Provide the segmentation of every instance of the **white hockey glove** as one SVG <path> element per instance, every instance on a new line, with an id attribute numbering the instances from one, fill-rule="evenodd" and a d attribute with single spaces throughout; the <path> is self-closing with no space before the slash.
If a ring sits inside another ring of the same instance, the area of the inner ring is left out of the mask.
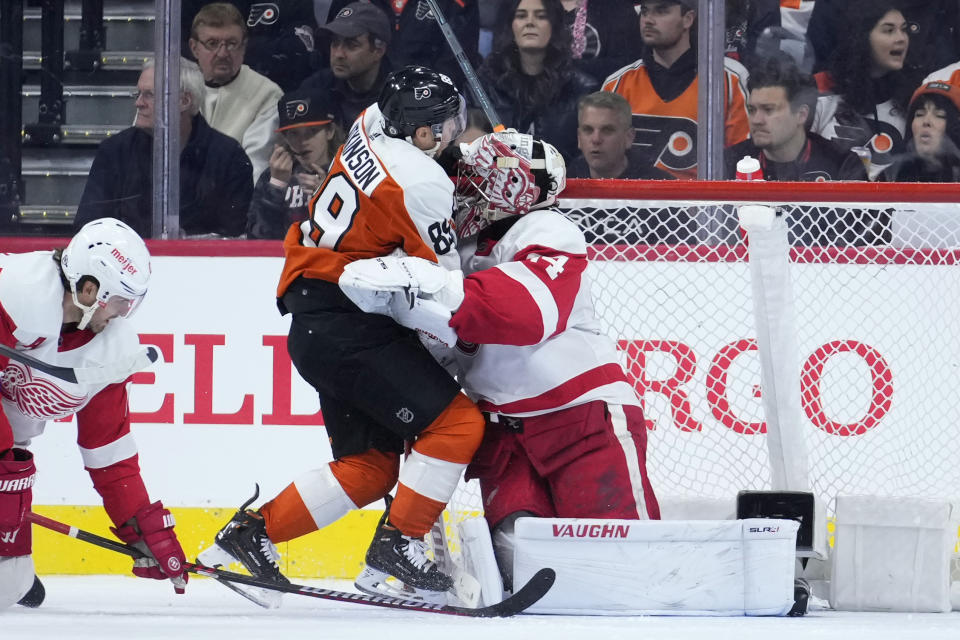
<path id="1" fill-rule="evenodd" d="M 390 314 L 397 323 L 415 331 L 420 335 L 422 341 L 429 346 L 429 342 L 436 342 L 451 348 L 457 343 L 457 336 L 453 328 L 448 325 L 453 314 L 448 307 L 439 301 L 423 297 L 408 296 L 398 293 L 394 295 Z"/>
<path id="2" fill-rule="evenodd" d="M 377 258 L 353 261 L 347 265 L 339 280 L 339 286 L 350 299 L 364 311 L 391 315 L 388 307 L 392 292 L 404 292 L 408 297 L 425 296 L 438 300 L 452 311 L 458 309 L 463 297 L 463 276 L 461 271 L 449 271 L 437 264 L 421 258 L 413 257 L 386 256 Z"/>

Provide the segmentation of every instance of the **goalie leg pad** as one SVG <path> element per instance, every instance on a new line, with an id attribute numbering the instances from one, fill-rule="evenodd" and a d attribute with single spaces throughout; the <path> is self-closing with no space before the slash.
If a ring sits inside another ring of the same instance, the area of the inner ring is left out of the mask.
<path id="1" fill-rule="evenodd" d="M 791 520 L 757 519 L 726 521 L 661 521 L 519 518 L 516 523 L 515 582 L 522 583 L 546 565 L 556 568 L 557 579 L 552 589 L 528 611 L 532 613 L 644 615 L 785 615 L 794 607 L 795 546 L 798 523 Z"/>
<path id="2" fill-rule="evenodd" d="M 503 589 L 513 592 L 513 577 L 515 550 L 516 545 L 515 536 L 515 523 L 519 517 L 534 517 L 535 514 L 525 511 L 512 513 L 501 520 L 493 530 L 491 535 L 493 551 L 502 580 Z"/>

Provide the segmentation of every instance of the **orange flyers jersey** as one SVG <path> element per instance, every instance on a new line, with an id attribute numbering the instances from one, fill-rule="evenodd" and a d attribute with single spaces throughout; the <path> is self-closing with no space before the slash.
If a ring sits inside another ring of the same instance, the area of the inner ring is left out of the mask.
<path id="1" fill-rule="evenodd" d="M 606 79 L 602 90 L 622 95 L 630 103 L 633 114 L 633 125 L 636 131 L 635 146 L 648 157 L 655 158 L 654 166 L 682 179 L 695 179 L 697 175 L 697 126 L 698 92 L 696 79 L 679 97 L 665 103 L 654 90 L 646 67 L 642 59 L 617 71 Z M 747 70 L 738 62 L 725 56 L 725 145 L 730 146 L 749 138 L 749 127 L 746 107 L 747 95 L 746 86 Z"/>
<path id="2" fill-rule="evenodd" d="M 345 265 L 355 260 L 388 255 L 399 249 L 407 254 L 436 262 L 448 269 L 459 269 L 459 262 L 452 219 L 453 205 L 453 183 L 437 163 L 409 142 L 385 136 L 382 127 L 382 115 L 375 104 L 361 114 L 351 128 L 346 141 L 338 151 L 325 180 L 310 202 L 308 220 L 291 226 L 284 241 L 286 258 L 277 294 L 281 298 L 295 278 L 302 276 L 337 283 Z"/>

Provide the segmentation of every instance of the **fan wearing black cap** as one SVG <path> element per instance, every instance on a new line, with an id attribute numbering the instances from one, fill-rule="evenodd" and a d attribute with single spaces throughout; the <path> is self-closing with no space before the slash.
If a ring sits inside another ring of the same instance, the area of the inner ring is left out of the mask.
<path id="1" fill-rule="evenodd" d="M 392 31 L 389 19 L 385 12 L 369 2 L 353 2 L 336 13 L 335 17 L 321 28 L 330 36 L 329 68 L 322 69 L 310 76 L 301 84 L 300 89 L 309 89 L 330 95 L 335 107 L 339 109 L 344 123 L 351 124 L 363 110 L 376 101 L 391 69 L 386 57 Z"/>
<path id="2" fill-rule="evenodd" d="M 279 128 L 275 131 L 281 135 L 281 142 L 275 146 L 270 158 L 268 167 L 258 178 L 248 214 L 247 235 L 249 239 L 282 239 L 293 222 L 301 222 L 307 218 L 310 198 L 323 181 L 333 157 L 345 137 L 341 120 L 328 94 L 311 91 L 299 90 L 285 93 L 278 103 Z"/>

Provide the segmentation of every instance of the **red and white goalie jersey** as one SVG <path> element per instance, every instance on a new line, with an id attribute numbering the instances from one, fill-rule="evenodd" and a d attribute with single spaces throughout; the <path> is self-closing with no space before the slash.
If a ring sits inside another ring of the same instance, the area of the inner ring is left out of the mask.
<path id="1" fill-rule="evenodd" d="M 460 248 L 464 273 L 464 301 L 450 322 L 459 339 L 455 352 L 461 375 L 461 383 L 483 411 L 519 416 L 538 415 L 598 400 L 611 405 L 641 405 L 621 366 L 613 340 L 601 332 L 592 301 L 584 236 L 578 226 L 554 210 L 540 210 L 523 215 L 492 247 L 477 246 L 475 238 Z"/>
<path id="2" fill-rule="evenodd" d="M 277 294 L 280 298 L 299 275 L 337 283 L 345 265 L 355 260 L 385 256 L 400 248 L 408 255 L 426 259 L 450 269 L 459 269 L 459 262 L 452 222 L 453 202 L 453 185 L 439 164 L 408 142 L 387 136 L 383 130 L 383 118 L 377 105 L 372 105 L 361 114 L 351 128 L 347 138 L 335 157 L 325 180 L 310 202 L 308 221 L 292 225 L 284 241 L 286 260 Z"/>
<path id="3" fill-rule="evenodd" d="M 79 446 L 84 465 L 104 500 L 104 506 L 115 524 L 126 522 L 138 508 L 150 502 L 139 475 L 137 448 L 130 431 L 126 382 L 93 386 L 74 384 L 51 377 L 0 356 L 2 394 L 0 422 L 8 422 L 15 443 L 23 447 L 43 432 L 46 422 L 76 414 Z M 73 367 L 90 367 L 116 362 L 140 349 L 137 335 L 123 318 L 114 318 L 99 334 L 86 329 L 62 332 L 64 288 L 52 252 L 34 252 L 21 254 L 0 254 L 0 342 L 50 364 Z"/>

